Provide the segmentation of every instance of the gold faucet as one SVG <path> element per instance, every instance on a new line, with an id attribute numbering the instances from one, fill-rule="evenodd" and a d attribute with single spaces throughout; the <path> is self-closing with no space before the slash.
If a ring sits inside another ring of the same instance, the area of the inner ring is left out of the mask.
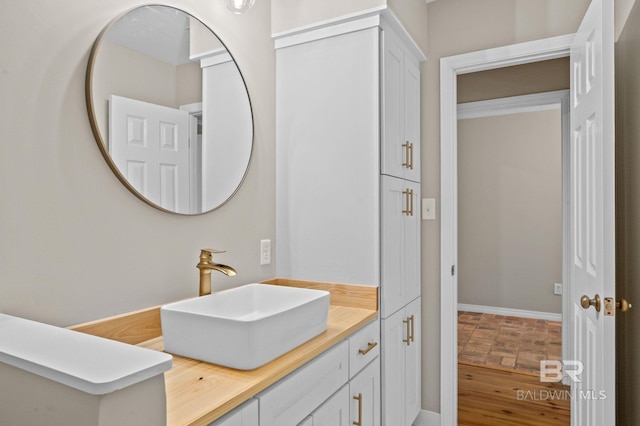
<path id="1" fill-rule="evenodd" d="M 236 273 L 235 269 L 229 266 L 221 264 L 213 263 L 212 258 L 212 253 L 223 253 L 226 251 L 221 251 L 214 249 L 201 249 L 200 261 L 196 266 L 200 271 L 200 277 L 199 296 L 211 294 L 211 271 L 214 270 L 221 272 L 228 276 L 235 276 Z"/>

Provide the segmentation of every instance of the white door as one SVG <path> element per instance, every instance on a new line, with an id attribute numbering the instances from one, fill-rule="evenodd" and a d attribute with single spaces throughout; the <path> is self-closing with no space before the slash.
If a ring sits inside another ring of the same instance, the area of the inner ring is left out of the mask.
<path id="1" fill-rule="evenodd" d="M 139 193 L 158 206 L 178 213 L 189 213 L 189 114 L 185 111 L 113 95 L 109 103 L 109 153 L 120 172 Z"/>
<path id="2" fill-rule="evenodd" d="M 571 213 L 572 225 L 571 248 L 571 269 L 575 354 L 575 360 L 582 363 L 583 370 L 574 381 L 572 405 L 572 426 L 615 425 L 615 317 L 604 315 L 604 297 L 615 298 L 614 207 L 614 159 L 613 2 L 608 0 L 593 0 L 585 16 L 571 48 Z M 583 295 L 592 300 L 593 306 L 583 307 L 581 301 Z M 579 371 L 579 364 L 570 367 Z M 601 306 L 596 306 L 599 299 Z"/>

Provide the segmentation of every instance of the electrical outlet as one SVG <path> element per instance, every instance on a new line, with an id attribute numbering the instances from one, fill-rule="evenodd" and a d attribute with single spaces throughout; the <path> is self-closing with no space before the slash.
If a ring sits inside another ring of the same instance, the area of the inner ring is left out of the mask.
<path id="1" fill-rule="evenodd" d="M 261 240 L 260 243 L 260 265 L 267 265 L 271 263 L 271 240 L 267 239 L 268 240 Z"/>
<path id="2" fill-rule="evenodd" d="M 563 293 L 563 287 L 561 283 L 555 283 L 554 286 L 554 295 L 562 295 Z"/>

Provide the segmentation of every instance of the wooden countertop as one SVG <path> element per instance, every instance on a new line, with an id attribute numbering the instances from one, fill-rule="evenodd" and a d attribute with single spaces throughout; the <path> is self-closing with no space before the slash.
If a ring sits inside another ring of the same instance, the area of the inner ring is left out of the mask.
<path id="1" fill-rule="evenodd" d="M 377 287 L 372 287 L 274 279 L 267 282 L 273 284 L 326 289 L 331 292 L 327 331 L 263 366 L 252 371 L 241 371 L 173 355 L 173 368 L 165 373 L 165 380 L 167 403 L 167 426 L 207 425 L 246 401 L 359 329 L 377 317 Z M 163 345 L 159 320 L 159 306 L 146 310 L 72 327 L 75 330 L 127 342 L 162 352 Z"/>

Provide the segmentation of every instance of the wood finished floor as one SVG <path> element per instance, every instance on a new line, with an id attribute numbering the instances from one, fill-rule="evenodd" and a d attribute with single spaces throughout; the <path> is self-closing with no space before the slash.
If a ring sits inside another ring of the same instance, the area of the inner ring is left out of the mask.
<path id="1" fill-rule="evenodd" d="M 507 426 L 511 425 L 528 426 L 566 426 L 570 424 L 570 392 L 568 387 L 558 383 L 541 383 L 538 375 L 510 370 L 464 363 L 459 363 L 458 376 L 458 425 L 471 426 Z"/>

